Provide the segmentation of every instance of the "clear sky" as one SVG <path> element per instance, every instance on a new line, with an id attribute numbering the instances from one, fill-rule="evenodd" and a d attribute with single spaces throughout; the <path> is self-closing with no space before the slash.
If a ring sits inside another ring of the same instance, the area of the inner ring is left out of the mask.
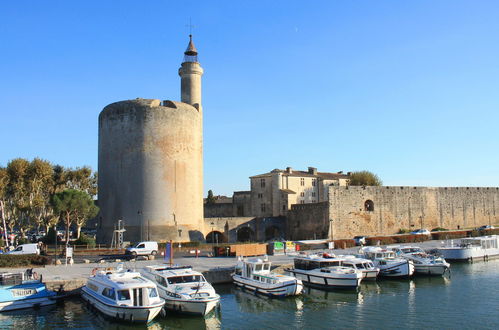
<path id="1" fill-rule="evenodd" d="M 194 39 L 205 74 L 203 80 L 205 191 L 211 189 L 217 194 L 231 195 L 234 190 L 249 190 L 249 176 L 287 167 L 306 169 L 309 165 L 328 172 L 366 170 L 376 172 L 386 185 L 449 186 L 499 186 L 499 1 L 424 0 L 404 1 L 165 1 L 0 1 L 0 166 L 17 157 L 39 158 L 70 167 L 88 165 L 97 170 L 98 115 L 104 106 L 112 102 L 139 97 L 180 100 L 180 83 L 177 71 L 188 42 L 189 18 L 194 26 Z"/>

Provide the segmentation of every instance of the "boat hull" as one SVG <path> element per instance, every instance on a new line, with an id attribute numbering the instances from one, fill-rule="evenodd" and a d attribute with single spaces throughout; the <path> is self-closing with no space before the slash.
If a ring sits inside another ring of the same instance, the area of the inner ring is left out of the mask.
<path id="1" fill-rule="evenodd" d="M 449 265 L 447 264 L 416 264 L 415 267 L 415 274 L 420 275 L 443 275 L 449 269 Z"/>
<path id="2" fill-rule="evenodd" d="M 379 271 L 377 270 L 362 270 L 363 278 L 363 280 L 376 280 L 379 273 Z"/>
<path id="3" fill-rule="evenodd" d="M 445 247 L 437 249 L 440 254 L 447 260 L 465 261 L 469 260 L 470 261 L 475 260 L 486 259 L 495 257 L 499 257 L 499 249 L 493 248 L 489 249 L 485 249 L 478 247 L 467 248 L 453 247 Z"/>
<path id="4" fill-rule="evenodd" d="M 204 316 L 208 314 L 213 311 L 220 301 L 220 296 L 212 297 L 206 299 L 200 300 L 189 300 L 175 299 L 167 295 L 165 290 L 162 288 L 160 288 L 160 297 L 165 300 L 165 309 L 179 313 L 193 315 Z"/>
<path id="5" fill-rule="evenodd" d="M 387 277 L 408 277 L 413 275 L 415 270 L 414 265 L 412 261 L 403 261 L 405 262 L 394 263 L 386 265 L 378 265 L 376 266 L 380 268 L 380 276 Z"/>
<path id="6" fill-rule="evenodd" d="M 56 300 L 49 297 L 39 297 L 40 298 L 14 300 L 14 301 L 0 302 L 0 312 L 16 310 L 30 308 L 36 308 L 44 306 L 52 305 L 56 303 Z"/>
<path id="7" fill-rule="evenodd" d="M 298 279 L 302 281 L 304 285 L 317 288 L 324 289 L 353 289 L 358 288 L 362 280 L 362 276 L 357 276 L 357 274 L 353 274 L 356 276 L 340 277 L 328 276 L 324 273 L 316 272 L 317 273 L 310 272 L 306 272 L 299 270 L 291 269 L 287 271 Z"/>
<path id="8" fill-rule="evenodd" d="M 233 275 L 233 280 L 236 286 L 255 292 L 257 294 L 261 294 L 266 295 L 272 297 L 283 297 L 288 296 L 297 295 L 301 293 L 303 289 L 303 284 L 298 280 L 292 280 L 276 284 L 270 284 L 266 285 L 263 283 L 247 279 L 242 277 L 238 275 Z"/>
<path id="9" fill-rule="evenodd" d="M 112 305 L 102 301 L 91 293 L 87 291 L 86 287 L 83 286 L 81 296 L 86 302 L 108 317 L 118 320 L 130 322 L 147 323 L 153 320 L 160 312 L 164 305 L 164 302 L 151 306 L 120 306 Z"/>

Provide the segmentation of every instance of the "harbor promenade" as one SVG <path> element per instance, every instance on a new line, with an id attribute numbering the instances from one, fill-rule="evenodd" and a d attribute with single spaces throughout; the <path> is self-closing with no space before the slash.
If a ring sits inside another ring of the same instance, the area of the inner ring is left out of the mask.
<path id="1" fill-rule="evenodd" d="M 138 270 L 149 265 L 168 262 L 161 257 L 159 257 L 154 260 L 118 261 L 111 261 L 88 263 L 82 263 L 55 265 L 48 265 L 44 267 L 34 267 L 34 271 L 38 273 L 46 284 L 49 289 L 57 290 L 62 287 L 65 291 L 73 291 L 77 290 L 86 283 L 87 278 L 92 275 L 93 270 L 104 270 L 108 268 L 116 268 L 123 264 L 123 269 L 133 269 Z M 193 256 L 175 258 L 174 263 L 180 265 L 188 265 L 193 267 L 193 269 L 203 273 L 208 281 L 213 284 L 218 284 L 231 282 L 230 275 L 234 268 L 237 258 L 233 257 L 213 257 L 202 255 L 197 258 Z M 293 258 L 297 253 L 283 255 L 272 255 L 268 257 L 274 267 L 280 267 L 293 264 Z M 426 250 L 430 250 L 442 245 L 444 241 L 428 241 L 414 244 L 420 246 Z M 360 247 L 352 247 L 354 248 L 326 250 L 338 255 L 345 254 L 353 254 L 357 252 Z M 21 268 L 1 268 L 0 272 L 19 271 Z M 310 250 L 305 253 L 325 251 L 323 250 Z"/>

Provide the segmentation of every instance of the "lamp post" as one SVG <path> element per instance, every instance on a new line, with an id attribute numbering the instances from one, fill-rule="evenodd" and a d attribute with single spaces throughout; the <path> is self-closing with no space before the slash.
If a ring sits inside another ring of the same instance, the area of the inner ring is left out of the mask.
<path id="1" fill-rule="evenodd" d="M 211 230 L 212 237 L 211 235 L 212 244 L 213 246 L 215 242 L 213 238 L 214 234 L 214 223 L 212 220 L 211 225 L 212 232 Z"/>

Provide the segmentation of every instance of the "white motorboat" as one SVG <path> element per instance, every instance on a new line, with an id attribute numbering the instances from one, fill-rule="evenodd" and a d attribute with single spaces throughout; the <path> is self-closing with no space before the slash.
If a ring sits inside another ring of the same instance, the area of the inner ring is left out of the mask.
<path id="1" fill-rule="evenodd" d="M 57 294 L 54 292 L 47 289 L 44 283 L 39 280 L 37 274 L 28 269 L 26 272 L 8 272 L 0 273 L 0 312 L 9 311 L 27 308 L 35 308 L 55 304 L 57 300 Z"/>
<path id="2" fill-rule="evenodd" d="M 486 236 L 467 238 L 462 238 L 458 244 L 454 244 L 454 240 L 451 240 L 449 245 L 437 248 L 437 251 L 447 260 L 458 260 L 462 261 L 485 260 L 489 258 L 499 256 L 499 235 L 492 235 L 490 236 Z"/>
<path id="3" fill-rule="evenodd" d="M 203 275 L 199 272 L 192 270 L 191 266 L 180 266 L 155 265 L 145 267 L 141 272 L 143 276 L 156 283 L 158 287 L 160 296 L 165 300 L 165 309 L 185 314 L 199 315 L 203 316 L 211 312 L 220 303 L 220 296 L 216 293 L 214 288 L 206 280 Z"/>
<path id="4" fill-rule="evenodd" d="M 236 265 L 234 274 L 232 276 L 234 283 L 239 287 L 253 291 L 258 294 L 262 294 L 271 297 L 280 297 L 296 295 L 300 294 L 303 289 L 302 281 L 294 277 L 280 274 L 277 274 L 270 271 L 271 265 L 267 258 L 262 259 L 258 258 L 246 259 L 240 258 Z"/>
<path id="5" fill-rule="evenodd" d="M 338 255 L 337 258 L 341 260 L 341 266 L 348 267 L 355 269 L 362 272 L 364 280 L 375 280 L 380 272 L 380 269 L 374 265 L 374 264 L 371 260 L 357 257 L 352 255 Z"/>
<path id="6" fill-rule="evenodd" d="M 296 257 L 294 260 L 294 268 L 286 270 L 298 279 L 300 279 L 305 285 L 322 289 L 355 288 L 359 286 L 364 276 L 363 272 L 350 267 L 341 266 L 342 259 L 334 258 L 330 257 L 326 258 L 316 255 L 308 255 L 310 256 Z"/>
<path id="7" fill-rule="evenodd" d="M 359 257 L 369 259 L 373 261 L 374 265 L 380 269 L 380 276 L 391 277 L 406 277 L 414 275 L 414 265 L 413 261 L 398 257 L 396 257 L 395 252 L 377 246 L 373 247 L 364 247 L 360 249 Z"/>
<path id="8" fill-rule="evenodd" d="M 431 255 L 427 253 L 421 248 L 417 246 L 387 246 L 387 249 L 394 251 L 396 255 L 409 260 L 413 261 L 415 269 L 415 274 L 434 275 L 442 275 L 446 273 L 450 268 L 450 264 L 446 262 L 444 258 L 437 256 Z"/>
<path id="9" fill-rule="evenodd" d="M 155 283 L 141 276 L 140 272 L 119 270 L 117 271 L 108 270 L 106 271 L 97 271 L 95 275 L 91 276 L 81 291 L 82 298 L 86 301 L 88 305 L 95 308 L 107 316 L 119 320 L 133 322 L 140 322 L 147 323 L 154 319 L 160 312 L 165 304 L 164 300 L 160 298 Z"/>

